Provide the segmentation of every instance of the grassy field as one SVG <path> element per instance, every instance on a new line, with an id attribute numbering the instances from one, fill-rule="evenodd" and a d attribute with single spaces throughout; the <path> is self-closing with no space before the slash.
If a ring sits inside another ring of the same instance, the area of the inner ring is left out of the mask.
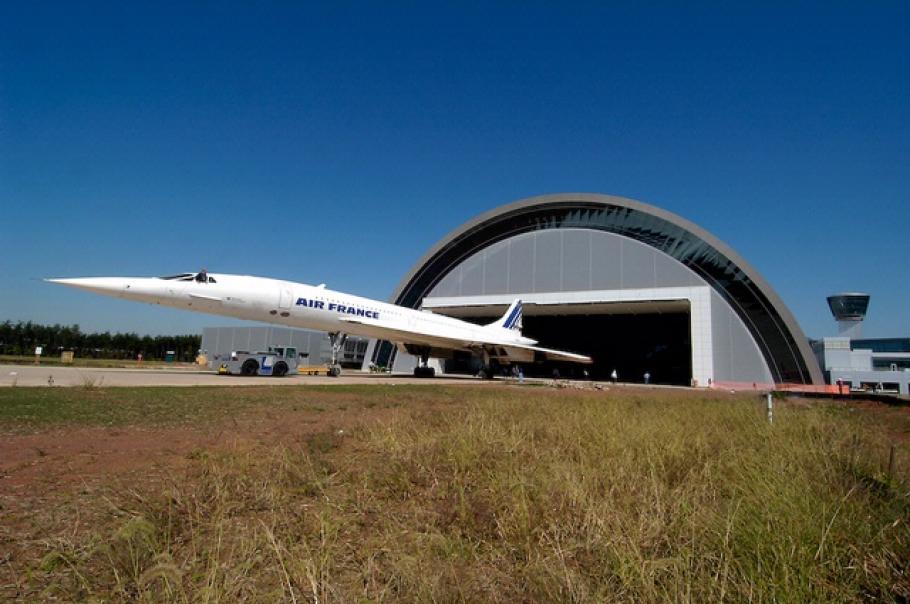
<path id="1" fill-rule="evenodd" d="M 253 430 L 245 421 L 270 422 L 256 438 L 227 445 L 194 447 L 179 463 L 62 488 L 31 485 L 28 495 L 4 493 L 0 558 L 0 597 L 22 600 L 190 602 L 569 601 L 736 601 L 764 602 L 905 601 L 910 597 L 910 463 L 907 412 L 781 402 L 770 426 L 756 397 L 618 389 L 602 392 L 513 387 L 354 386 L 326 388 L 60 389 L 0 390 L 0 429 L 12 439 L 50 433 L 66 439 L 67 430 L 187 430 Z M 888 455 L 897 441 L 895 471 L 887 473 Z"/>

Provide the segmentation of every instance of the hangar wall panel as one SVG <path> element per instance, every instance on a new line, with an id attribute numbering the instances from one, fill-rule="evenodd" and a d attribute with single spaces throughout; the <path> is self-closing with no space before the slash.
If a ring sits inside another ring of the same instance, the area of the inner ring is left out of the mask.
<path id="1" fill-rule="evenodd" d="M 713 348 L 715 381 L 773 383 L 771 374 L 754 340 L 738 316 L 716 292 L 711 291 L 712 347 Z"/>
<path id="2" fill-rule="evenodd" d="M 678 287 L 704 285 L 704 281 L 689 269 L 665 254 L 643 243 L 615 234 L 584 229 L 560 229 L 525 233 L 496 243 L 472 255 L 447 274 L 432 290 L 432 296 L 445 296 L 528 292 L 571 291 L 589 289 L 633 289 L 657 287 Z"/>
<path id="3" fill-rule="evenodd" d="M 484 270 L 484 279 L 483 290 L 491 294 L 502 293 L 507 293 L 509 284 L 498 276 L 508 273 L 509 263 L 509 246 L 498 246 L 494 249 L 485 251 L 483 260 Z"/>
<path id="4" fill-rule="evenodd" d="M 591 252 L 591 244 L 592 232 L 581 232 L 576 236 L 564 236 L 562 244 L 561 274 L 562 278 L 560 290 L 574 291 L 590 289 L 592 285 L 591 274 L 592 257 Z"/>

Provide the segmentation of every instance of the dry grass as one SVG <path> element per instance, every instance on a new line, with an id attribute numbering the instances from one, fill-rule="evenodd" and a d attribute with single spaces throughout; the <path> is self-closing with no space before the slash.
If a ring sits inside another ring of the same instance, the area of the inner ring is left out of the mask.
<path id="1" fill-rule="evenodd" d="M 756 399 L 717 400 L 656 394 L 581 393 L 523 388 L 463 389 L 462 401 L 439 406 L 411 402 L 350 426 L 334 426 L 292 444 L 195 452 L 185 472 L 139 488 L 112 486 L 41 512 L 45 535 L 22 545 L 21 557 L 5 561 L 9 578 L 4 595 L 26 601 L 40 599 L 172 602 L 553 601 L 753 601 L 757 602 L 904 601 L 910 596 L 910 508 L 907 475 L 887 476 L 881 471 L 889 443 L 882 431 L 841 408 L 779 406 L 773 427 L 767 424 Z M 898 469 L 908 467 L 907 449 L 900 449 Z"/>

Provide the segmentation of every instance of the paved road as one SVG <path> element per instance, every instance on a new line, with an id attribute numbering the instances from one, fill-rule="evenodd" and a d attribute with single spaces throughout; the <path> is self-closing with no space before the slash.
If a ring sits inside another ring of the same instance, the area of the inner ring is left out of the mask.
<path id="1" fill-rule="evenodd" d="M 389 384 L 439 384 L 490 383 L 476 378 L 455 376 L 435 378 L 431 380 L 410 377 L 366 373 L 356 370 L 347 370 L 338 378 L 322 376 L 289 376 L 282 378 L 226 376 L 218 375 L 213 372 L 182 369 L 130 369 L 16 365 L 0 365 L 0 387 L 21 386 L 33 387 L 42 386 L 47 387 L 52 377 L 54 386 L 196 386 L 299 385 L 328 385 L 380 383 Z"/>

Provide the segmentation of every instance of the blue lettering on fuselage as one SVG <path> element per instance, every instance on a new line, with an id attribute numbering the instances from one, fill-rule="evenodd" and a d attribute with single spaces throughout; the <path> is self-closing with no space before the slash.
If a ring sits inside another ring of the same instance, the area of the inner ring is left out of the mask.
<path id="1" fill-rule="evenodd" d="M 379 312 L 352 306 L 339 305 L 336 303 L 332 302 L 328 304 L 328 310 L 346 314 L 354 315 L 374 319 L 379 319 Z M 297 298 L 296 305 L 310 308 L 325 309 L 325 303 L 322 301 L 303 298 Z"/>
<path id="2" fill-rule="evenodd" d="M 324 302 L 316 300 L 309 300 L 305 298 L 297 298 L 296 305 L 302 306 L 310 308 L 325 309 Z"/>

